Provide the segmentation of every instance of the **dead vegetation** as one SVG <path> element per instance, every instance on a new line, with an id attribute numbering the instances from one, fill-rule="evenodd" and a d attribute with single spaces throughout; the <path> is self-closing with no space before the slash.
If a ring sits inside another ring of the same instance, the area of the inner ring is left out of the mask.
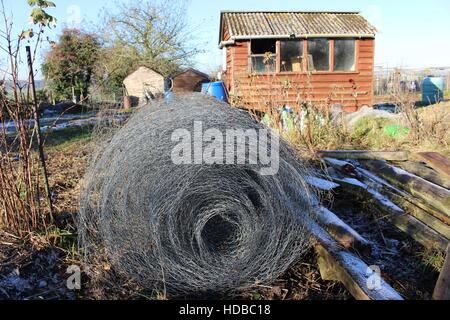
<path id="1" fill-rule="evenodd" d="M 390 93 L 385 95 L 382 100 L 391 102 L 397 105 L 398 115 L 394 117 L 375 117 L 370 114 L 358 120 L 355 126 L 349 126 L 345 120 L 345 115 L 336 106 L 342 98 L 342 88 L 332 86 L 329 96 L 319 101 L 314 100 L 310 73 L 300 74 L 295 82 L 268 75 L 259 75 L 255 73 L 246 76 L 250 78 L 248 85 L 236 81 L 234 94 L 230 96 L 230 104 L 249 109 L 256 119 L 261 120 L 272 128 L 279 131 L 284 137 L 301 150 L 309 151 L 310 156 L 314 157 L 315 151 L 337 149 L 387 150 L 435 151 L 450 157 L 450 101 L 446 101 L 430 106 L 422 106 L 416 100 L 420 97 L 415 93 L 406 92 L 399 87 L 393 86 Z M 266 84 L 263 90 L 256 84 L 263 79 Z M 262 95 L 267 98 L 262 105 L 258 97 Z M 297 94 L 295 99 L 288 95 L 294 90 Z M 287 112 L 285 102 L 292 100 Z M 394 134 L 390 133 L 388 128 L 393 128 Z M 263 91 L 270 91 L 269 95 Z"/>
<path id="2" fill-rule="evenodd" d="M 55 212 L 55 226 L 48 229 L 47 233 L 31 233 L 23 240 L 18 241 L 10 237 L 5 242 L 14 244 L 1 244 L 0 251 L 3 260 L 0 270 L 3 280 L 13 276 L 16 268 L 25 279 L 28 272 L 34 273 L 36 267 L 28 268 L 36 263 L 36 255 L 41 257 L 49 254 L 58 256 L 53 263 L 55 272 L 64 283 L 66 275 L 64 275 L 65 269 L 71 264 L 81 264 L 78 249 L 76 245 L 76 231 L 72 222 L 78 211 L 79 184 L 85 170 L 87 162 L 93 150 L 90 138 L 90 129 L 67 129 L 48 136 L 46 143 L 49 161 L 50 182 L 55 194 L 54 202 Z M 321 280 L 315 255 L 312 251 L 307 260 L 295 265 L 275 283 L 266 287 L 258 287 L 242 293 L 238 298 L 250 299 L 351 299 L 347 290 L 338 282 Z M 82 291 L 67 295 L 71 298 L 149 299 L 168 299 L 162 292 L 144 290 L 128 280 L 122 278 L 112 270 L 110 265 L 99 260 L 98 268 L 89 273 L 89 278 L 84 278 Z M 418 247 L 413 240 L 407 240 L 401 250 L 403 257 L 413 257 L 417 278 L 416 284 L 412 285 L 408 278 L 408 272 L 387 279 L 394 284 L 394 288 L 408 298 L 430 298 L 430 289 L 443 260 L 442 253 Z M 357 226 L 366 227 L 367 232 L 373 235 L 373 224 L 380 230 L 379 239 L 384 243 L 393 231 L 374 216 L 371 222 L 356 222 Z M 36 298 L 42 297 L 61 298 L 65 296 L 52 293 L 53 287 L 39 289 L 39 283 L 42 279 L 37 282 L 31 281 L 32 291 L 25 291 L 19 298 L 27 297 Z M 385 265 L 395 269 L 395 264 L 388 266 L 395 260 L 395 256 L 380 250 L 378 257 L 381 259 L 392 258 L 385 261 Z M 347 211 L 342 217 L 349 217 L 349 223 L 362 212 L 370 211 L 371 205 L 355 209 L 354 214 L 349 216 Z M 15 289 L 11 291 L 6 290 L 4 297 L 12 296 Z M 431 280 L 422 281 L 423 275 L 429 275 Z M 21 260 L 15 260 L 15 256 L 20 256 Z M 394 270 L 388 273 L 394 275 Z M 48 290 L 48 295 L 44 294 Z"/>

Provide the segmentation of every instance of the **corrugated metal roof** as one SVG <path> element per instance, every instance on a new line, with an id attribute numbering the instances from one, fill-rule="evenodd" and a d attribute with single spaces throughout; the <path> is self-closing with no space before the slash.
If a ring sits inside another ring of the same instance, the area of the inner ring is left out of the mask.
<path id="1" fill-rule="evenodd" d="M 374 37 L 377 30 L 361 15 L 357 12 L 280 12 L 254 11 L 250 12 L 234 11 L 221 11 L 221 27 L 220 42 L 224 41 L 222 33 L 224 24 L 226 24 L 231 40 L 242 39 L 248 39 L 262 37 L 289 37 L 293 35 L 296 37 L 309 36 L 349 36 Z"/>

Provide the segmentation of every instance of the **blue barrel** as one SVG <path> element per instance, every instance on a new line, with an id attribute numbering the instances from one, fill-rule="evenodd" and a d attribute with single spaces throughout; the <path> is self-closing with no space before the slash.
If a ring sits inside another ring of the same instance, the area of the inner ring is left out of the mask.
<path id="1" fill-rule="evenodd" d="M 226 92 L 225 85 L 223 81 L 218 81 L 214 82 L 206 83 L 202 84 L 202 92 L 215 97 L 217 99 L 221 101 L 228 102 Z"/>
<path id="2" fill-rule="evenodd" d="M 422 102 L 425 103 L 429 103 L 433 104 L 443 100 L 444 94 L 444 85 L 445 81 L 443 77 L 433 77 L 429 76 L 424 79 L 422 83 Z"/>
<path id="3" fill-rule="evenodd" d="M 202 83 L 201 88 L 201 93 L 206 94 L 208 90 L 209 85 L 210 87 L 210 82 L 206 82 L 208 83 Z"/>
<path id="4" fill-rule="evenodd" d="M 174 97 L 174 95 L 172 91 L 166 91 L 164 94 L 164 98 L 168 101 L 172 101 Z"/>

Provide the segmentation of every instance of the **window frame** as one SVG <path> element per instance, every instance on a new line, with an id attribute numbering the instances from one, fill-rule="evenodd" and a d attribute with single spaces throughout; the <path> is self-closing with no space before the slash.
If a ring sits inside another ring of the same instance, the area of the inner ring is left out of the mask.
<path id="1" fill-rule="evenodd" d="M 332 41 L 333 50 L 331 54 L 331 59 L 332 64 L 331 67 L 333 73 L 335 73 L 340 74 L 338 73 L 348 74 L 359 73 L 359 39 L 355 38 L 333 38 Z M 334 50 L 335 40 L 354 40 L 355 43 L 354 48 L 355 67 L 354 70 L 345 71 L 339 70 L 341 71 L 335 71 L 334 68 Z"/>
<path id="2" fill-rule="evenodd" d="M 305 55 L 306 65 L 306 72 L 309 73 L 314 74 L 333 73 L 333 64 L 334 62 L 332 58 L 334 55 L 334 39 L 325 37 L 310 37 L 312 38 L 307 38 L 307 47 Z M 309 54 L 308 48 L 308 44 L 310 40 L 314 40 L 315 39 L 326 39 L 328 42 L 328 48 L 329 46 L 328 53 L 328 60 L 329 66 L 328 70 L 309 71 L 308 67 L 308 52 Z"/>
<path id="3" fill-rule="evenodd" d="M 325 37 L 312 37 L 310 38 L 306 37 L 304 38 L 297 38 L 293 39 L 289 38 L 283 39 L 276 39 L 276 53 L 273 55 L 276 56 L 276 64 L 274 72 L 256 72 L 257 75 L 269 75 L 278 74 L 282 75 L 305 74 L 309 73 L 314 75 L 315 74 L 359 74 L 359 50 L 360 40 L 357 38 L 338 37 L 334 38 L 326 38 L 329 42 L 329 69 L 320 71 L 309 71 L 307 62 L 308 50 L 308 42 L 310 39 L 323 38 Z M 281 71 L 281 50 L 280 52 L 281 41 L 303 41 L 303 56 L 302 71 Z M 335 40 L 355 40 L 355 70 L 349 71 L 334 71 L 334 44 Z M 251 41 L 250 39 L 248 46 L 248 68 L 249 74 L 253 74 L 252 56 L 263 56 L 263 54 L 251 54 Z"/>
<path id="4" fill-rule="evenodd" d="M 249 42 L 248 40 L 248 69 L 249 75 L 255 74 L 258 75 L 271 75 L 279 73 L 279 61 L 280 57 L 279 44 L 279 40 L 277 39 L 273 39 L 275 42 L 275 52 L 270 56 L 275 57 L 275 67 L 274 71 L 255 72 L 253 69 L 253 62 L 252 58 L 255 57 L 264 57 L 266 53 L 260 54 L 253 54 L 252 51 L 252 46 L 251 44 L 252 40 L 251 38 Z M 271 39 L 266 39 L 269 40 Z"/>
<path id="5" fill-rule="evenodd" d="M 307 63 L 305 60 L 306 55 L 305 51 L 307 44 L 306 45 L 307 39 L 305 38 L 297 38 L 293 39 L 282 39 L 277 41 L 278 51 L 279 56 L 278 60 L 278 64 L 277 73 L 282 74 L 288 74 L 286 75 L 293 74 L 303 74 L 307 72 L 306 65 L 307 67 Z M 302 67 L 301 65 L 302 70 L 300 71 L 282 71 L 281 68 L 281 42 L 284 41 L 302 41 Z"/>

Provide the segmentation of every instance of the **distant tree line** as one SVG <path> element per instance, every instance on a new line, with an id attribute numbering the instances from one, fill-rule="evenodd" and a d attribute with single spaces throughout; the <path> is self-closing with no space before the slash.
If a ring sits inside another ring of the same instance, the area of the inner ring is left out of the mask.
<path id="1" fill-rule="evenodd" d="M 75 97 L 78 101 L 84 99 L 88 94 L 89 88 L 93 85 L 99 88 L 104 92 L 121 92 L 122 82 L 125 77 L 139 66 L 146 66 L 166 75 L 176 72 L 183 66 L 188 65 L 199 50 L 194 44 L 194 28 L 188 25 L 185 14 L 187 7 L 185 1 L 159 1 L 145 0 L 143 1 L 134 1 L 125 5 L 117 4 L 115 12 L 105 14 L 99 27 L 96 32 L 73 29 L 64 29 L 57 42 L 51 42 L 51 48 L 45 57 L 42 69 L 48 89 L 56 100 L 68 99 Z"/>

